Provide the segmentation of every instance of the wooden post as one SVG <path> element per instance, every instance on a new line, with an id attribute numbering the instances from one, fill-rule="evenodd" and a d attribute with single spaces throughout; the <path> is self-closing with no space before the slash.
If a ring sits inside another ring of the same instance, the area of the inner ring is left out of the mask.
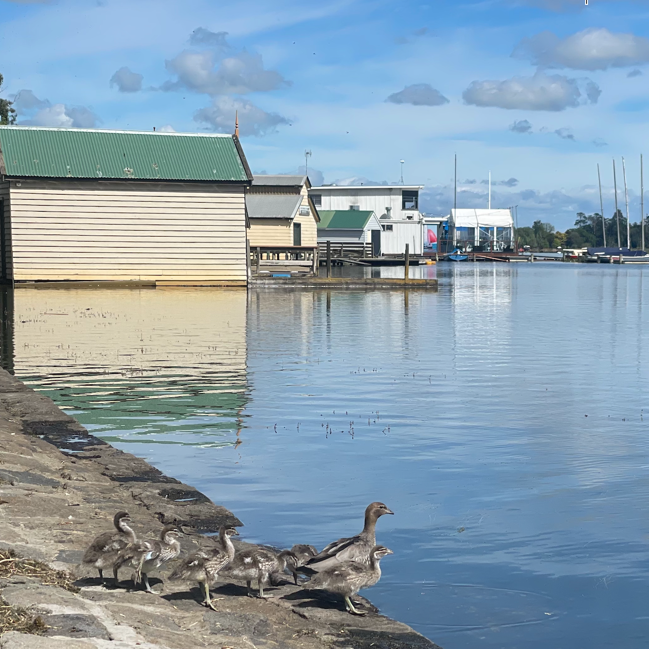
<path id="1" fill-rule="evenodd" d="M 257 247 L 256 252 L 256 272 L 258 276 L 260 273 L 260 266 L 261 256 L 260 247 Z"/>
<path id="2" fill-rule="evenodd" d="M 327 244 L 326 253 L 327 257 L 326 258 L 327 278 L 331 278 L 331 241 L 329 240 L 325 243 Z"/>
<path id="3" fill-rule="evenodd" d="M 409 267 L 410 263 L 409 248 L 409 244 L 405 244 L 405 263 L 404 280 L 407 282 L 409 279 Z"/>
<path id="4" fill-rule="evenodd" d="M 312 252 L 313 257 L 312 262 L 312 272 L 314 276 L 318 276 L 318 249 L 314 248 Z"/>

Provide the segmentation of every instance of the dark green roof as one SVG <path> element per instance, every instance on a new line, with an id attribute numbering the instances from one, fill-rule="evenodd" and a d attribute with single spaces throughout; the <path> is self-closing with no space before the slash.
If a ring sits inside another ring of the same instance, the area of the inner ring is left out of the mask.
<path id="1" fill-rule="evenodd" d="M 327 210 L 319 210 L 320 220 L 318 224 L 318 229 L 364 229 L 374 212 L 372 211 L 348 210 L 337 210 L 333 211 Z"/>
<path id="2" fill-rule="evenodd" d="M 247 182 L 252 178 L 238 140 L 232 136 L 214 135 L 91 130 L 5 126 L 0 128 L 0 172 L 9 177 L 97 179 L 174 180 L 236 182 Z"/>

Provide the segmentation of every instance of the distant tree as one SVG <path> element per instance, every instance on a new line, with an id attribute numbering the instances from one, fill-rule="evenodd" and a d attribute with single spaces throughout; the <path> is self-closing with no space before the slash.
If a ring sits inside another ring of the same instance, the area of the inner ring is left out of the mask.
<path id="1" fill-rule="evenodd" d="M 537 244 L 535 234 L 533 228 L 527 226 L 516 228 L 516 238 L 520 247 L 526 246 L 530 246 L 530 248 L 536 248 Z"/>
<path id="2" fill-rule="evenodd" d="M 560 232 L 554 232 L 554 248 L 561 248 L 566 247 L 566 243 L 567 237 L 566 233 Z"/>
<path id="3" fill-rule="evenodd" d="M 553 225 L 538 220 L 533 223 L 532 229 L 534 233 L 536 241 L 536 247 L 543 249 L 544 248 L 554 248 L 554 233 L 555 229 Z"/>
<path id="4" fill-rule="evenodd" d="M 0 98 L 0 125 L 10 125 L 15 124 L 16 120 L 16 112 L 13 106 L 11 101 L 4 99 Z M 2 89 L 3 79 L 3 75 L 0 73 L 0 92 Z"/>

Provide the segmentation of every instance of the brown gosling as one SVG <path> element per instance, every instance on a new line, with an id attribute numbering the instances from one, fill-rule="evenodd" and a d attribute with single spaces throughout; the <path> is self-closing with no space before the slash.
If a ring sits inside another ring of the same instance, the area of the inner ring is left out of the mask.
<path id="1" fill-rule="evenodd" d="M 381 516 L 394 513 L 386 505 L 380 502 L 372 502 L 365 510 L 364 528 L 358 535 L 347 538 L 342 538 L 328 545 L 319 554 L 307 561 L 300 571 L 310 574 L 334 567 L 343 562 L 352 561 L 370 565 L 370 552 L 376 544 L 376 522 Z"/>
<path id="2" fill-rule="evenodd" d="M 303 588 L 310 590 L 323 590 L 343 596 L 347 612 L 356 615 L 365 615 L 365 612 L 359 611 L 354 607 L 351 597 L 356 594 L 362 589 L 375 585 L 379 580 L 381 576 L 380 560 L 385 556 L 393 553 L 390 549 L 376 544 L 369 553 L 370 560 L 368 565 L 353 561 L 344 562 L 316 574 Z"/>
<path id="3" fill-rule="evenodd" d="M 271 576 L 279 575 L 287 569 L 291 571 L 297 585 L 297 574 L 298 558 L 292 551 L 284 551 L 277 553 L 270 549 L 261 547 L 254 547 L 237 552 L 234 558 L 224 571 L 224 576 L 237 580 L 246 581 L 249 597 L 254 597 L 251 584 L 255 580 L 258 585 L 258 598 L 268 598 L 272 596 L 264 594 L 264 588 L 271 583 Z"/>
<path id="4" fill-rule="evenodd" d="M 219 536 L 216 547 L 210 550 L 201 550 L 188 556 L 170 575 L 170 580 L 184 580 L 197 582 L 204 592 L 204 600 L 202 604 L 216 611 L 210 597 L 210 586 L 217 581 L 219 572 L 232 561 L 235 555 L 235 549 L 229 537 L 238 536 L 236 528 L 222 526 L 219 531 Z"/>
<path id="5" fill-rule="evenodd" d="M 115 564 L 120 552 L 124 550 L 128 545 L 136 542 L 136 534 L 129 525 L 131 521 L 128 512 L 120 511 L 114 516 L 113 523 L 116 530 L 102 533 L 94 539 L 84 554 L 82 563 L 98 569 L 100 579 L 104 579 L 103 570 L 113 567 L 113 573 L 116 584 L 118 580 Z"/>
<path id="6" fill-rule="evenodd" d="M 129 565 L 136 569 L 134 581 L 137 585 L 143 581 L 147 593 L 154 593 L 149 584 L 148 575 L 151 571 L 178 557 L 180 553 L 180 543 L 178 539 L 182 531 L 176 524 L 170 524 L 163 527 L 160 533 L 159 540 L 141 540 L 129 545 L 120 552 L 114 566 L 116 573 L 122 566 Z"/>

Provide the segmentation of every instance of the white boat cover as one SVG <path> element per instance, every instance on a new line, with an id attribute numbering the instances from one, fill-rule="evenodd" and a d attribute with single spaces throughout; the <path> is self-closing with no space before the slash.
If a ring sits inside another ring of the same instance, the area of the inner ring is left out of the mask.
<path id="1" fill-rule="evenodd" d="M 513 227 L 513 221 L 510 209 L 451 209 L 450 220 L 455 227 L 502 227 L 509 228 Z"/>

